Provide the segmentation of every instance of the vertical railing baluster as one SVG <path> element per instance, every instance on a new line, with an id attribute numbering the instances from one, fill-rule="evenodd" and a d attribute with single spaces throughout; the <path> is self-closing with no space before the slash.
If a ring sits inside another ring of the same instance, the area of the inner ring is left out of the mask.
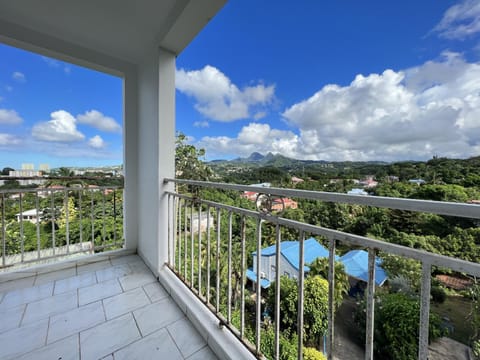
<path id="1" fill-rule="evenodd" d="M 281 239 L 281 235 L 280 226 L 278 223 L 276 226 L 276 238 L 275 261 L 275 315 L 275 360 L 278 360 L 280 357 L 280 298 L 281 293 L 280 282 L 281 269 L 280 269 Z"/>
<path id="2" fill-rule="evenodd" d="M 201 235 L 202 231 L 201 232 L 202 214 L 201 203 L 199 203 L 198 212 L 199 219 L 198 226 L 198 293 L 200 297 L 202 294 L 201 286 L 202 282 L 201 280 L 202 272 L 201 270 L 202 266 L 202 237 Z"/>
<path id="3" fill-rule="evenodd" d="M 66 221 L 66 253 L 69 254 L 70 252 L 70 242 L 69 223 L 69 217 L 68 190 L 65 189 L 64 192 L 65 193 L 64 198 L 65 213 Z"/>
<path id="4" fill-rule="evenodd" d="M 232 274 L 232 235 L 233 237 L 232 230 L 232 213 L 233 212 L 229 211 L 228 230 L 228 248 L 227 253 L 228 251 L 227 276 L 227 321 L 230 325 L 231 321 L 231 312 L 232 286 L 231 282 Z"/>
<path id="5" fill-rule="evenodd" d="M 21 192 L 20 191 L 19 200 L 20 220 L 20 233 L 21 253 L 21 262 L 25 261 L 24 260 L 24 235 L 23 216 L 23 196 Z"/>
<path id="6" fill-rule="evenodd" d="M 177 256 L 178 260 L 177 261 L 178 265 L 177 267 L 177 271 L 180 275 L 181 271 L 181 262 L 182 252 L 181 254 L 182 248 L 182 202 L 180 198 L 177 198 L 178 204 L 178 217 L 177 222 L 178 220 L 177 239 Z"/>
<path id="7" fill-rule="evenodd" d="M 91 225 L 92 251 L 93 253 L 95 250 L 95 228 L 94 205 L 94 190 L 92 190 L 90 191 L 91 199 Z"/>
<path id="8" fill-rule="evenodd" d="M 116 247 L 117 245 L 117 223 L 117 219 L 116 200 L 116 190 L 114 187 L 113 192 L 113 216 L 114 220 L 113 229 L 113 242 Z"/>
<path id="9" fill-rule="evenodd" d="M 431 264 L 424 261 L 422 264 L 421 293 L 420 306 L 420 316 L 419 339 L 419 348 L 418 359 L 420 360 L 427 359 L 429 352 L 428 348 L 429 332 L 430 301 L 431 289 Z"/>
<path id="10" fill-rule="evenodd" d="M 329 262 L 328 281 L 329 285 L 328 298 L 328 324 L 327 355 L 327 360 L 333 360 L 334 350 L 334 336 L 335 328 L 334 330 L 335 312 L 335 252 L 336 244 L 335 239 L 331 238 L 329 242 Z"/>
<path id="11" fill-rule="evenodd" d="M 104 251 L 106 246 L 106 193 L 105 195 L 106 190 L 104 188 L 101 190 L 102 194 L 102 240 L 102 251 Z"/>
<path id="12" fill-rule="evenodd" d="M 365 360 L 373 360 L 374 341 L 375 301 L 375 256 L 376 254 L 375 249 L 369 248 L 368 251 L 368 272 L 367 295 L 366 324 L 366 337 Z"/>
<path id="13" fill-rule="evenodd" d="M 171 244 L 173 240 L 172 227 L 171 220 L 172 222 L 172 213 L 171 196 L 172 195 L 168 194 L 167 199 L 167 228 L 168 226 L 167 233 L 167 259 L 168 265 L 172 266 L 172 249 L 171 251 L 172 246 Z"/>
<path id="14" fill-rule="evenodd" d="M 194 226 L 193 222 L 194 206 L 194 201 L 191 202 L 190 215 L 190 285 L 193 290 L 194 287 Z"/>
<path id="15" fill-rule="evenodd" d="M 82 203 L 83 187 L 78 191 L 79 197 L 79 231 L 80 243 L 83 244 L 83 213 Z"/>
<path id="16" fill-rule="evenodd" d="M 38 191 L 35 192 L 36 196 L 35 202 L 36 204 L 36 227 L 37 247 L 37 259 L 40 259 L 41 255 L 41 250 L 40 252 L 41 247 L 40 240 L 40 223 L 39 204 L 39 198 Z"/>
<path id="17" fill-rule="evenodd" d="M 184 252 L 183 257 L 184 257 L 183 261 L 184 277 L 184 281 L 187 281 L 187 256 L 188 236 L 187 227 L 188 223 L 187 208 L 187 202 L 185 199 L 184 204 Z"/>
<path id="18" fill-rule="evenodd" d="M 220 255 L 221 225 L 221 209 L 217 207 L 217 230 L 216 255 L 216 308 L 215 306 L 217 314 L 218 313 L 220 308 L 219 306 L 220 302 Z"/>
<path id="19" fill-rule="evenodd" d="M 5 195 L 6 194 L 2 193 L 2 236 L 3 240 L 2 245 L 2 266 L 5 267 L 6 265 L 6 233 L 5 214 Z"/>
<path id="20" fill-rule="evenodd" d="M 210 304 L 210 283 L 211 269 L 210 271 L 211 263 L 211 251 L 210 246 L 211 248 L 210 237 L 210 207 L 208 204 L 207 209 L 207 233 L 206 231 L 207 240 L 206 244 L 207 248 L 207 255 L 206 253 L 207 259 L 206 281 L 206 300 L 207 304 Z"/>
<path id="21" fill-rule="evenodd" d="M 56 248 L 55 250 L 56 245 L 55 228 L 56 217 L 55 198 L 55 194 L 54 190 L 51 190 L 51 215 L 52 235 L 52 248 L 53 250 L 52 255 L 55 256 Z"/>
<path id="22" fill-rule="evenodd" d="M 262 219 L 258 219 L 257 224 L 257 234 L 256 269 L 256 328 L 256 349 L 257 353 L 260 353 L 261 339 L 261 249 L 262 231 L 261 227 L 262 223 Z"/>
<path id="23" fill-rule="evenodd" d="M 303 312 L 304 310 L 304 269 L 305 265 L 304 256 L 304 247 L 305 235 L 304 231 L 300 231 L 299 256 L 299 273 L 298 282 L 299 280 L 298 289 L 298 317 L 297 322 L 298 344 L 298 360 L 303 360 L 303 338 L 304 316 Z"/>
<path id="24" fill-rule="evenodd" d="M 245 275 L 246 270 L 245 267 L 246 257 L 245 251 L 246 229 L 246 220 L 243 214 L 241 221 L 241 291 L 241 295 L 240 316 L 240 335 L 243 339 L 245 335 L 245 288 L 246 284 Z"/>

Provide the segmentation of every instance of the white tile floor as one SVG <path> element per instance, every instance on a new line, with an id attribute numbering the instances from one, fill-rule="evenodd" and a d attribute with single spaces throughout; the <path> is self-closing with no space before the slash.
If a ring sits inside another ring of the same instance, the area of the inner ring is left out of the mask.
<path id="1" fill-rule="evenodd" d="M 45 360 L 55 359 L 70 360 L 167 359 L 171 360 L 217 359 L 204 340 L 138 256 L 132 255 L 39 275 L 32 278 L 0 283 L 0 359 Z"/>

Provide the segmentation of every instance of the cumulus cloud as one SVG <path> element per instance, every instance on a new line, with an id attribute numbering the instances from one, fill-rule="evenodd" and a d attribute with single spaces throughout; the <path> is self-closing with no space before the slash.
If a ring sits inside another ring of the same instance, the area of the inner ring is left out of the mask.
<path id="1" fill-rule="evenodd" d="M 462 40 L 477 33 L 480 33 L 480 2 L 477 0 L 465 0 L 450 7 L 445 13 L 443 17 L 433 30 L 435 32 L 441 37 L 449 39 L 458 39 Z"/>
<path id="2" fill-rule="evenodd" d="M 58 60 L 53 59 L 45 56 L 41 56 L 42 59 L 49 67 L 54 68 L 62 68 L 65 74 L 67 74 L 67 75 L 71 73 L 71 67 L 67 64 Z"/>
<path id="3" fill-rule="evenodd" d="M 121 132 L 121 127 L 113 118 L 106 116 L 100 112 L 96 110 L 91 110 L 77 116 L 78 122 L 84 124 L 91 126 L 99 130 L 107 132 Z"/>
<path id="4" fill-rule="evenodd" d="M 23 120 L 18 114 L 15 110 L 1 109 L 0 110 L 0 124 L 5 124 L 12 125 L 19 124 L 23 122 Z"/>
<path id="5" fill-rule="evenodd" d="M 12 79 L 18 82 L 26 82 L 26 76 L 21 72 L 20 72 L 17 71 L 12 74 Z"/>
<path id="6" fill-rule="evenodd" d="M 232 138 L 224 136 L 218 137 L 203 137 L 197 144 L 206 149 L 210 158 L 221 157 L 224 155 L 233 154 L 240 156 L 248 156 L 254 151 L 262 153 L 272 152 L 275 153 L 281 153 L 286 156 L 295 157 L 297 154 L 296 149 L 300 147 L 299 143 L 300 139 L 297 135 L 290 131 L 272 129 L 269 124 L 251 123 L 248 126 L 244 126 L 236 138 Z"/>
<path id="7" fill-rule="evenodd" d="M 468 63 L 458 54 L 446 52 L 438 59 L 403 71 L 385 70 L 382 74 L 358 75 L 347 87 L 334 84 L 326 85 L 310 97 L 287 108 L 282 115 L 294 131 L 273 130 L 268 124 L 253 123 L 243 128 L 236 137 L 206 137 L 199 142 L 215 157 L 230 154 L 247 155 L 253 151 L 281 153 L 290 157 L 315 160 L 384 160 L 427 159 L 435 155 L 453 157 L 465 157 L 479 155 L 480 146 L 480 63 Z"/>
<path id="8" fill-rule="evenodd" d="M 176 71 L 176 88 L 181 92 L 195 99 L 195 108 L 202 114 L 210 119 L 223 122 L 229 122 L 237 120 L 250 118 L 252 111 L 257 112 L 257 109 L 264 107 L 274 100 L 275 85 L 266 86 L 263 84 L 259 84 L 252 86 L 247 86 L 240 90 L 237 85 L 233 84 L 229 78 L 215 67 L 207 65 L 201 70 L 188 71 L 181 69 Z"/>
<path id="9" fill-rule="evenodd" d="M 0 133 L 0 146 L 9 146 L 16 145 L 20 144 L 20 139 L 17 137 L 13 135 L 4 133 Z"/>
<path id="10" fill-rule="evenodd" d="M 210 125 L 208 121 L 195 121 L 193 124 L 194 127 L 203 128 L 208 128 Z"/>
<path id="11" fill-rule="evenodd" d="M 91 147 L 96 149 L 100 149 L 105 147 L 106 145 L 104 141 L 99 135 L 95 135 L 95 136 L 89 139 L 88 144 Z"/>
<path id="12" fill-rule="evenodd" d="M 63 110 L 59 110 L 51 113 L 51 119 L 45 122 L 41 122 L 33 126 L 32 131 L 32 136 L 37 140 L 57 142 L 72 142 L 84 140 L 85 136 L 78 130 L 76 125 L 77 121 L 69 112 Z"/>

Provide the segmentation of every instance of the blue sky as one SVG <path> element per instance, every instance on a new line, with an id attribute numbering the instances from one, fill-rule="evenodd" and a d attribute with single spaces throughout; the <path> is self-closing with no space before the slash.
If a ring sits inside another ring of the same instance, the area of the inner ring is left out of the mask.
<path id="1" fill-rule="evenodd" d="M 177 129 L 187 135 L 192 143 L 207 150 L 207 159 L 246 157 L 253 151 L 279 153 L 294 158 L 324 160 L 385 160 L 430 159 L 433 155 L 463 158 L 480 155 L 480 3 L 476 0 L 407 0 L 394 2 L 345 0 L 341 1 L 274 1 L 231 0 L 177 59 Z M 121 163 L 121 80 L 116 78 L 0 45 L 0 166 L 18 166 L 22 163 L 48 163 L 52 166 L 79 166 Z"/>

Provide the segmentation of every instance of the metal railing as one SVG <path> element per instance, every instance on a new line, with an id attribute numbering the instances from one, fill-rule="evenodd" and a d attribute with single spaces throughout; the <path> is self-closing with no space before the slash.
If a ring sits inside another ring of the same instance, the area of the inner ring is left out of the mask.
<path id="1" fill-rule="evenodd" d="M 123 230 L 123 189 L 119 187 L 105 186 L 85 187 L 73 187 L 55 186 L 48 188 L 0 190 L 0 221 L 1 227 L 0 268 L 7 270 L 17 265 L 68 257 L 77 254 L 90 254 L 124 247 Z"/>
<path id="2" fill-rule="evenodd" d="M 366 324 L 365 359 L 373 359 L 375 291 L 375 258 L 378 251 L 420 261 L 422 268 L 420 298 L 419 344 L 418 360 L 428 359 L 429 326 L 432 267 L 436 266 L 480 278 L 480 264 L 348 233 L 283 218 L 262 210 L 256 211 L 202 199 L 197 196 L 168 191 L 168 219 L 169 229 L 168 252 L 168 265 L 220 320 L 220 324 L 227 327 L 255 354 L 261 359 L 262 313 L 262 291 L 261 262 L 263 227 L 270 226 L 275 244 L 275 267 L 274 352 L 276 360 L 280 354 L 280 262 L 282 229 L 293 229 L 298 232 L 299 245 L 298 264 L 304 264 L 304 245 L 307 234 L 321 237 L 327 241 L 329 253 L 328 282 L 329 286 L 328 299 L 327 357 L 332 360 L 335 354 L 334 341 L 335 328 L 334 323 L 335 314 L 334 303 L 335 255 L 338 244 L 360 247 L 368 251 L 368 281 L 366 291 Z M 441 202 L 381 197 L 364 197 L 353 195 L 288 189 L 270 188 L 165 178 L 164 183 L 173 183 L 177 186 L 188 186 L 192 189 L 201 188 L 212 188 L 221 190 L 246 191 L 277 197 L 290 197 L 331 202 L 372 206 L 393 209 L 414 211 L 475 219 L 480 219 L 480 206 L 471 204 Z M 246 246 L 251 240 L 255 242 L 256 257 L 255 308 L 247 311 L 245 301 L 247 259 Z M 298 279 L 298 317 L 297 321 L 298 359 L 302 359 L 304 315 L 304 267 L 300 265 Z M 247 339 L 246 317 L 252 315 L 250 310 L 254 311 L 255 330 L 254 341 Z M 232 292 L 234 285 L 241 299 L 234 301 Z M 226 273 L 226 284 L 221 283 L 221 273 Z M 236 217 L 237 229 L 232 229 L 233 217 Z M 222 303 L 221 293 L 226 294 L 226 303 Z M 231 315 L 235 309 L 239 314 L 239 318 Z M 226 225 L 227 230 L 221 233 Z"/>

